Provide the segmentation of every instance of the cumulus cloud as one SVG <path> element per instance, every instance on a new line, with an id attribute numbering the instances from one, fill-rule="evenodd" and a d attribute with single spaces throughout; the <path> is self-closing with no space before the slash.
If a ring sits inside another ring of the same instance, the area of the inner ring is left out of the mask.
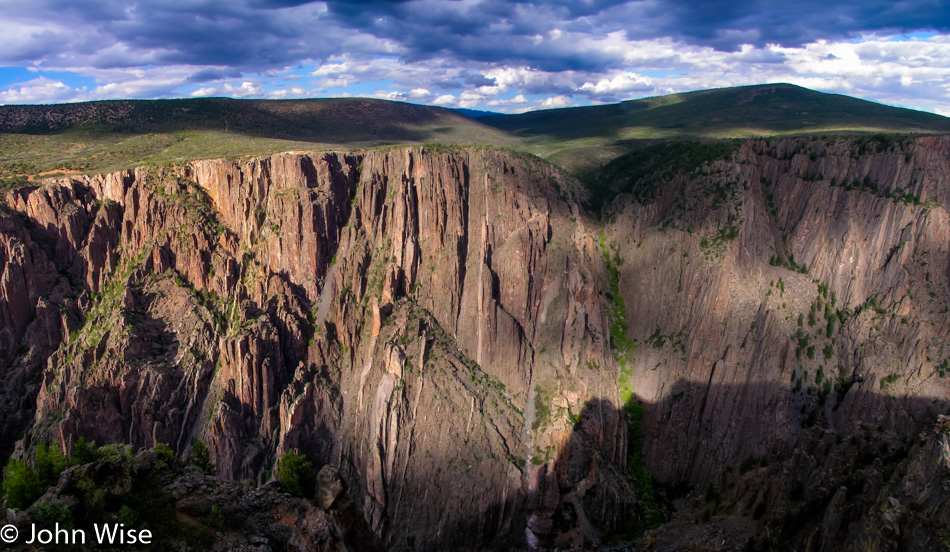
<path id="1" fill-rule="evenodd" d="M 10 104 L 15 103 L 19 104 L 52 103 L 73 100 L 78 92 L 59 81 L 55 81 L 44 77 L 40 77 L 5 89 L 0 90 L 0 104 Z"/>
<path id="2" fill-rule="evenodd" d="M 573 103 L 569 97 L 561 95 L 557 96 L 546 98 L 541 102 L 539 107 L 542 109 L 546 109 L 570 107 Z"/>

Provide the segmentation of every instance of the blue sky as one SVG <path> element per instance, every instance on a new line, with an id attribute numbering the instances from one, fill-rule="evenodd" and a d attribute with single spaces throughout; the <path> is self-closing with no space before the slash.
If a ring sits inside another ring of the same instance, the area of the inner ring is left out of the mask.
<path id="1" fill-rule="evenodd" d="M 511 112 L 550 107 L 597 104 L 690 90 L 771 82 L 789 82 L 819 90 L 950 115 L 950 7 L 942 0 L 797 1 L 582 0 L 518 1 L 478 0 L 376 0 L 307 2 L 303 0 L 104 0 L 83 3 L 72 0 L 0 0 L 0 103 L 47 103 L 104 99 L 221 96 L 252 98 L 370 96 L 445 106 Z"/>

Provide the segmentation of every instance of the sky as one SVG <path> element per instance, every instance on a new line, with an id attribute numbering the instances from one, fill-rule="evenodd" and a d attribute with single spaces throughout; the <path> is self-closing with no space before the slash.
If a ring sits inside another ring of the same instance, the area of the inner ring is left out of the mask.
<path id="1" fill-rule="evenodd" d="M 0 104 L 69 102 L 108 99 L 224 96 L 237 98 L 376 97 L 434 105 L 505 112 L 606 103 L 691 90 L 776 82 L 786 82 L 889 104 L 950 115 L 950 2 L 943 0 L 880 1 L 784 0 L 589 0 L 509 1 L 487 0 L 331 0 L 315 2 L 300 0 L 0 0 Z"/>

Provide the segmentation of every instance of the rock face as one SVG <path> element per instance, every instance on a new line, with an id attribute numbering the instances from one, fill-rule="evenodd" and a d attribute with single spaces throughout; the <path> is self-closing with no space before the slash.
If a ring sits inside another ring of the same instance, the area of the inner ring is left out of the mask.
<path id="1" fill-rule="evenodd" d="M 186 456 L 193 437 L 206 442 L 221 477 L 266 482 L 279 454 L 295 449 L 338 472 L 318 495 L 332 502 L 338 480 L 375 534 L 399 549 L 582 547 L 637 534 L 668 512 L 673 521 L 648 537 L 656 547 L 689 532 L 669 530 L 703 516 L 712 524 L 734 519 L 723 532 L 739 547 L 763 525 L 786 527 L 789 543 L 820 542 L 830 550 L 878 529 L 858 503 L 902 475 L 880 468 L 880 485 L 842 492 L 844 475 L 822 464 L 877 457 L 908 467 L 917 453 L 900 436 L 915 435 L 947 410 L 948 331 L 950 139 L 922 138 L 911 141 L 793 139 L 743 142 L 730 158 L 656 180 L 656 193 L 620 195 L 598 220 L 583 208 L 586 193 L 576 180 L 537 160 L 493 150 L 410 148 L 347 154 L 286 154 L 237 162 L 219 160 L 54 181 L 9 193 L 0 216 L 0 369 L 5 397 L 0 429 L 19 454 L 43 440 L 68 449 L 79 437 L 148 447 L 162 441 Z M 650 488 L 648 474 L 670 489 L 713 487 L 725 499 L 706 505 L 694 496 L 675 515 Z M 814 499 L 808 517 L 780 491 L 815 473 L 815 487 L 803 489 L 800 501 Z M 919 499 L 934 527 L 946 521 L 946 505 Z M 909 543 L 935 543 L 936 527 L 906 537 Z M 762 472 L 728 473 L 722 467 L 745 465 L 751 457 Z M 917 472 L 917 486 L 933 472 Z"/>

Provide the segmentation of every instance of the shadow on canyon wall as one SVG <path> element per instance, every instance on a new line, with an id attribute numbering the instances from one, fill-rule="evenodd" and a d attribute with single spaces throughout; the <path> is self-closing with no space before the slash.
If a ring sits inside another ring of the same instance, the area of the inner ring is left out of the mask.
<path id="1" fill-rule="evenodd" d="M 521 489 L 511 491 L 510 497 L 490 505 L 471 502 L 472 516 L 437 527 L 417 527 L 409 535 L 385 523 L 379 526 L 386 541 L 401 549 L 473 549 L 538 546 L 576 547 L 628 540 L 669 517 L 674 500 L 715 480 L 730 467 L 739 472 L 749 457 L 762 467 L 792 462 L 797 466 L 822 466 L 827 473 L 816 477 L 817 484 L 832 488 L 857 467 L 879 461 L 886 466 L 905 459 L 911 441 L 936 415 L 948 412 L 947 399 L 896 394 L 909 391 L 898 381 L 890 388 L 876 380 L 852 376 L 829 387 L 821 384 L 797 388 L 786 384 L 753 382 L 740 385 L 710 385 L 676 379 L 658 402 L 618 405 L 603 397 L 586 401 L 571 430 L 553 457 L 535 463 L 528 457 L 521 475 Z M 55 270 L 52 276 L 27 280 L 29 288 L 18 292 L 29 298 L 51 295 L 54 289 L 69 301 L 64 316 L 77 318 L 67 330 L 81 327 L 82 308 L 76 298 L 91 291 L 86 281 L 90 265 L 65 236 L 65 227 L 75 234 L 89 235 L 96 209 L 68 226 L 31 226 L 14 213 L 1 214 L 4 235 L 32 236 L 31 253 L 43 255 Z M 55 351 L 63 337 L 61 324 L 50 325 L 35 305 L 29 307 L 30 319 L 18 322 L 17 352 L 26 339 L 40 339 L 22 378 L 6 377 L 18 354 L 0 360 L 6 391 L 1 452 L 5 457 L 34 418 L 19 409 L 35 401 L 46 360 L 41 351 Z M 101 407 L 80 426 L 67 430 L 98 442 L 132 441 L 135 446 L 150 446 L 155 436 L 134 432 L 132 414 L 124 408 L 118 388 L 103 386 Z M 336 443 L 344 431 L 335 421 L 296 435 L 292 444 L 311 456 L 317 468 L 334 461 L 335 452 L 354 450 Z M 143 314 L 133 327 L 142 333 L 137 341 L 150 358 L 166 358 L 182 346 L 166 321 Z M 431 496 L 467 501 L 471 489 L 485 482 L 460 477 L 451 491 L 434 488 L 435 474 L 419 474 L 404 488 L 432 490 Z M 341 464 L 354 504 L 366 504 L 358 467 L 367 463 L 343 456 Z M 288 381 L 294 364 L 290 340 L 281 334 L 276 350 L 284 346 L 284 362 L 276 366 L 278 387 Z M 801 527 L 822 515 L 825 506 L 819 502 L 791 523 Z M 169 427 L 170 435 L 190 434 L 196 420 L 181 418 L 177 427 Z M 314 367 L 310 377 L 337 386 L 329 370 Z M 244 404 L 232 396 L 232 410 L 244 413 L 255 412 L 256 405 Z M 404 509 L 426 501 L 429 493 L 405 497 Z M 119 431 L 95 433 L 106 426 L 105 416 L 110 416 Z M 0 313 L 11 312 L 10 298 L 0 299 Z M 181 449 L 189 441 L 176 437 L 166 440 Z M 796 467 L 795 477 L 809 473 Z M 35 337 L 28 328 L 45 334 Z M 794 460 L 804 455 L 810 463 Z M 452 459 L 440 458 L 444 466 Z"/>
<path id="2" fill-rule="evenodd" d="M 770 541 L 781 550 L 794 550 L 801 532 L 819 527 L 839 487 L 848 485 L 847 503 L 833 505 L 841 513 L 841 528 L 824 539 L 845 538 L 850 524 L 861 520 L 881 487 L 899 474 L 898 466 L 905 463 L 919 433 L 950 408 L 950 400 L 935 398 L 900 397 L 866 389 L 862 382 L 832 390 L 824 397 L 803 391 L 812 400 L 784 421 L 777 421 L 774 413 L 756 413 L 748 420 L 725 418 L 711 424 L 707 407 L 698 407 L 718 395 L 742 395 L 752 402 L 756 396 L 786 396 L 793 402 L 796 392 L 789 386 L 761 383 L 732 386 L 705 386 L 679 379 L 662 401 L 655 403 L 630 402 L 622 407 L 603 397 L 587 401 L 556 458 L 525 472 L 525 493 L 482 509 L 475 515 L 439 532 L 439 536 L 384 534 L 384 539 L 397 549 L 422 550 L 584 549 L 635 542 L 644 532 L 664 524 L 682 506 L 684 498 L 723 483 L 725 475 L 733 492 L 753 496 L 753 500 L 729 513 L 758 521 L 774 515 L 785 543 Z M 681 477 L 656 478 L 650 467 L 673 463 Z M 876 486 L 863 480 L 863 469 L 878 469 L 884 478 Z"/>

